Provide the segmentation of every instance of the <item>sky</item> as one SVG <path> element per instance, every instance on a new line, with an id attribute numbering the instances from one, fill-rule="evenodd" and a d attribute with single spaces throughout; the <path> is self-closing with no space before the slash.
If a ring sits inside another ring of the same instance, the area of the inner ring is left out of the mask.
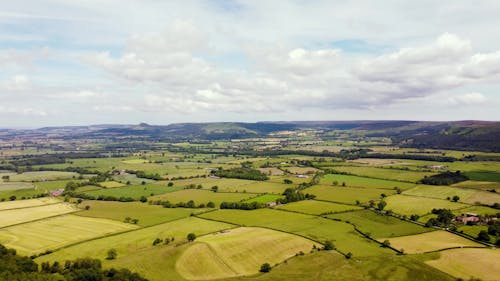
<path id="1" fill-rule="evenodd" d="M 319 120 L 500 120 L 500 1 L 496 0 L 420 0 L 346 1 L 342 0 L 68 0 L 0 0 L 0 127 L 31 127 L 120 123 L 125 124 L 166 124 L 184 122 Z"/>

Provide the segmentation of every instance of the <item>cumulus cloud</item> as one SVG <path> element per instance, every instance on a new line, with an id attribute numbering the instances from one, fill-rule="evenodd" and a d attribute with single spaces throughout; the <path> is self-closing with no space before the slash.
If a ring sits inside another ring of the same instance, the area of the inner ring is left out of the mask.
<path id="1" fill-rule="evenodd" d="M 26 90 L 30 88 L 30 81 L 27 76 L 19 74 L 15 75 L 4 81 L 0 81 L 0 89 L 1 89 L 7 92 L 13 92 Z"/>

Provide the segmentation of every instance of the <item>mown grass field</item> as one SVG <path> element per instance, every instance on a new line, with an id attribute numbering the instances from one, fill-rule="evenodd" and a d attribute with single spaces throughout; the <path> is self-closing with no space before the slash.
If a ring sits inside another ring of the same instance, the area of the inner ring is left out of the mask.
<path id="1" fill-rule="evenodd" d="M 35 172 L 25 172 L 20 174 L 14 173 L 9 173 L 10 181 L 15 182 L 22 182 L 43 181 L 50 181 L 61 180 L 74 179 L 78 178 L 79 174 L 71 172 L 49 171 L 37 171 Z"/>
<path id="2" fill-rule="evenodd" d="M 322 200 L 335 202 L 349 204 L 356 204 L 356 200 L 362 203 L 365 203 L 371 200 L 376 200 L 380 199 L 382 193 L 388 196 L 397 193 L 393 190 L 384 190 L 373 188 L 347 187 L 335 186 L 317 185 L 307 189 L 303 191 L 306 193 L 315 194 L 317 199 Z"/>
<path id="3" fill-rule="evenodd" d="M 168 274 L 163 266 L 164 262 L 169 262 L 165 257 L 161 258 L 152 254 L 157 250 L 170 250 L 177 245 L 185 242 L 187 234 L 193 232 L 198 236 L 234 227 L 233 225 L 205 220 L 194 217 L 182 219 L 132 231 L 109 236 L 74 245 L 60 250 L 49 255 L 42 256 L 36 259 L 37 262 L 50 261 L 61 261 L 69 259 L 74 259 L 89 256 L 102 259 L 105 266 L 114 266 L 125 267 L 138 272 L 151 276 L 149 269 L 154 268 L 153 275 L 159 271 Z M 153 246 L 152 243 L 157 238 L 174 238 L 174 241 L 168 245 L 161 245 Z M 105 259 L 107 251 L 111 248 L 117 249 L 118 256 L 116 260 L 110 261 Z M 143 257 L 137 263 L 129 264 L 126 262 L 132 257 Z M 155 280 L 163 280 L 159 274 Z"/>
<path id="4" fill-rule="evenodd" d="M 49 217 L 70 213 L 77 211 L 77 209 L 74 205 L 67 203 L 57 203 L 54 204 L 17 209 L 6 210 L 0 211 L 0 228 L 12 225 L 33 221 Z"/>
<path id="5" fill-rule="evenodd" d="M 442 271 L 459 278 L 467 279 L 473 277 L 486 281 L 495 281 L 499 280 L 500 272 L 500 250 L 484 249 L 453 249 L 440 252 L 440 259 L 426 261 L 426 263 Z"/>
<path id="6" fill-rule="evenodd" d="M 45 197 L 41 198 L 25 200 L 8 201 L 0 203 L 0 211 L 12 209 L 16 209 L 23 208 L 39 206 L 58 203 L 61 203 L 61 201 L 55 198 L 51 197 Z"/>
<path id="7" fill-rule="evenodd" d="M 108 181 L 104 182 L 101 182 L 98 184 L 106 188 L 113 188 L 125 186 L 125 185 L 126 184 L 115 181 Z"/>
<path id="8" fill-rule="evenodd" d="M 148 197 L 152 196 L 176 191 L 182 189 L 179 187 L 170 187 L 151 184 L 144 185 L 133 185 L 121 187 L 114 188 L 110 188 L 88 191 L 84 193 L 95 197 L 102 196 L 113 196 L 118 198 L 121 197 L 129 197 L 138 200 L 143 196 Z"/>
<path id="9" fill-rule="evenodd" d="M 47 250 L 51 250 L 80 241 L 97 237 L 112 233 L 130 230 L 138 227 L 133 225 L 105 219 L 85 217 L 70 215 L 56 217 L 18 225 L 6 228 L 0 229 L 0 243 L 13 248 L 23 255 L 30 255 L 43 252 Z"/>
<path id="10" fill-rule="evenodd" d="M 262 203 L 276 202 L 276 200 L 285 197 L 281 195 L 269 194 L 265 194 L 257 197 L 256 197 L 243 201 L 249 203 L 255 202 Z"/>
<path id="11" fill-rule="evenodd" d="M 409 254 L 422 253 L 456 247 L 483 247 L 483 245 L 442 230 L 435 231 L 419 234 L 392 238 L 388 237 L 377 239 L 380 241 L 389 240 L 391 246 L 397 249 L 404 249 L 404 252 Z"/>
<path id="12" fill-rule="evenodd" d="M 30 189 L 34 188 L 34 185 L 32 183 L 24 182 L 0 182 L 0 191 L 16 190 L 23 189 Z"/>
<path id="13" fill-rule="evenodd" d="M 279 209 L 291 211 L 308 214 L 317 215 L 327 214 L 334 213 L 343 212 L 362 209 L 362 207 L 341 204 L 321 201 L 313 200 L 305 200 L 303 201 L 295 202 L 287 204 L 282 205 L 277 207 Z"/>
<path id="14" fill-rule="evenodd" d="M 436 173 L 428 172 L 423 172 L 402 170 L 396 169 L 382 168 L 365 166 L 361 167 L 351 166 L 339 166 L 334 169 L 341 172 L 346 172 L 355 175 L 375 178 L 382 179 L 399 181 L 408 182 L 414 183 L 420 180 L 426 176 L 430 176 Z"/>
<path id="15" fill-rule="evenodd" d="M 394 189 L 396 186 L 402 190 L 406 190 L 414 187 L 416 185 L 412 183 L 401 182 L 397 181 L 385 180 L 363 177 L 347 175 L 333 174 L 327 174 L 322 178 L 320 183 L 324 185 L 332 185 L 335 180 L 339 186 L 344 183 L 349 187 L 360 187 L 371 188 L 390 189 Z"/>
<path id="16" fill-rule="evenodd" d="M 495 203 L 500 203 L 500 194 L 493 193 L 485 191 L 470 189 L 456 187 L 444 186 L 418 185 L 411 189 L 404 191 L 403 194 L 409 195 L 426 197 L 442 199 L 453 198 L 453 196 L 459 196 L 460 198 L 459 202 L 462 202 L 470 204 L 474 204 L 477 202 L 484 204 L 491 205 Z"/>
<path id="17" fill-rule="evenodd" d="M 369 233 L 371 237 L 377 238 L 386 237 L 394 237 L 417 234 L 432 231 L 433 229 L 424 227 L 408 222 L 406 222 L 390 216 L 379 214 L 369 210 L 363 210 L 359 211 L 356 211 L 330 215 L 327 217 L 335 219 L 340 219 L 343 221 L 348 221 L 353 224 L 364 233 Z"/>
<path id="18" fill-rule="evenodd" d="M 422 215 L 430 213 L 433 208 L 439 209 L 441 208 L 454 210 L 455 209 L 459 209 L 467 207 L 468 205 L 461 203 L 457 203 L 446 200 L 413 196 L 403 195 L 394 195 L 386 198 L 385 200 L 387 204 L 385 208 L 387 210 L 391 210 L 395 213 L 408 216 L 413 214 Z"/>
<path id="19" fill-rule="evenodd" d="M 231 210 L 222 210 L 201 214 L 199 217 L 217 220 L 244 226 L 250 226 L 265 227 L 279 230 L 304 236 L 313 240 L 323 242 L 330 239 L 338 249 L 344 252 L 350 252 L 357 256 L 368 256 L 389 253 L 389 250 L 382 248 L 378 244 L 363 237 L 356 233 L 352 225 L 315 216 L 270 209 L 259 209 L 254 211 Z"/>
<path id="20" fill-rule="evenodd" d="M 206 211 L 207 209 L 172 208 L 163 208 L 162 206 L 154 205 L 150 205 L 146 203 L 134 202 L 125 202 L 103 201 L 87 200 L 82 202 L 79 206 L 85 209 L 85 206 L 90 206 L 89 210 L 82 210 L 74 215 L 89 217 L 104 218 L 122 221 L 127 217 L 134 219 L 138 219 L 138 225 L 143 226 L 150 226 L 190 216 L 193 212 L 194 214 Z"/>
<path id="21" fill-rule="evenodd" d="M 291 257 L 300 252 L 309 252 L 314 244 L 319 247 L 321 245 L 302 237 L 267 229 L 248 227 L 241 227 L 222 233 L 218 233 L 206 235 L 201 237 L 183 253 L 176 263 L 176 268 L 180 275 L 187 279 L 204 280 L 233 277 L 244 275 L 250 275 L 258 273 L 261 265 L 265 261 L 271 264 L 277 264 Z"/>
<path id="22" fill-rule="evenodd" d="M 500 192 L 500 183 L 494 182 L 478 181 L 474 181 L 468 180 L 470 181 L 466 181 L 452 185 L 452 186 L 459 187 L 463 187 L 489 191 L 490 190 L 495 190 L 496 192 Z"/>
<path id="23" fill-rule="evenodd" d="M 235 193 L 215 192 L 207 190 L 197 189 L 185 189 L 152 197 L 148 198 L 153 201 L 158 200 L 165 201 L 169 201 L 172 203 L 187 202 L 193 200 L 196 205 L 201 204 L 206 204 L 211 201 L 215 203 L 216 206 L 218 206 L 223 202 L 239 202 L 256 196 L 255 194 L 243 193 Z"/>
<path id="24" fill-rule="evenodd" d="M 65 188 L 67 183 L 69 182 L 73 182 L 78 183 L 83 181 L 81 180 L 76 180 L 73 179 L 69 180 L 62 180 L 48 181 L 44 181 L 36 182 L 33 184 L 37 187 L 36 188 L 44 190 L 52 190 Z"/>

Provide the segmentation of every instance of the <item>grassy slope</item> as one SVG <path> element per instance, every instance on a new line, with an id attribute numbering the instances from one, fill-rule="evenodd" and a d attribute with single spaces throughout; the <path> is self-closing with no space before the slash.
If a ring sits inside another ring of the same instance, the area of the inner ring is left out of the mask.
<path id="1" fill-rule="evenodd" d="M 311 200 L 305 200 L 301 201 L 282 205 L 276 208 L 280 209 L 298 212 L 307 214 L 318 215 L 330 213 L 344 212 L 347 211 L 363 209 L 360 207 L 340 204 L 321 201 Z"/>
<path id="2" fill-rule="evenodd" d="M 204 205 L 210 201 L 214 202 L 218 206 L 222 201 L 231 202 L 238 202 L 256 196 L 255 194 L 241 193 L 234 193 L 214 192 L 207 190 L 191 189 L 187 189 L 174 192 L 156 196 L 151 197 L 150 200 L 154 200 L 169 201 L 172 203 L 185 202 L 192 200 L 197 204 L 203 203 Z"/>

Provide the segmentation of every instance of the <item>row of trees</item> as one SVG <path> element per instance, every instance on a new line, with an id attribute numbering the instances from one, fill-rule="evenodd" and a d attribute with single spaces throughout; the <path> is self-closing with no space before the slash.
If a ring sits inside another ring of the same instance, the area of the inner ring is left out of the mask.
<path id="1" fill-rule="evenodd" d="M 172 203 L 170 201 L 166 201 L 157 200 L 153 201 L 149 201 L 149 204 L 154 205 L 161 205 L 165 208 L 215 208 L 215 203 L 211 201 L 207 203 L 196 204 L 194 200 L 189 200 L 188 202 L 184 202 Z"/>

